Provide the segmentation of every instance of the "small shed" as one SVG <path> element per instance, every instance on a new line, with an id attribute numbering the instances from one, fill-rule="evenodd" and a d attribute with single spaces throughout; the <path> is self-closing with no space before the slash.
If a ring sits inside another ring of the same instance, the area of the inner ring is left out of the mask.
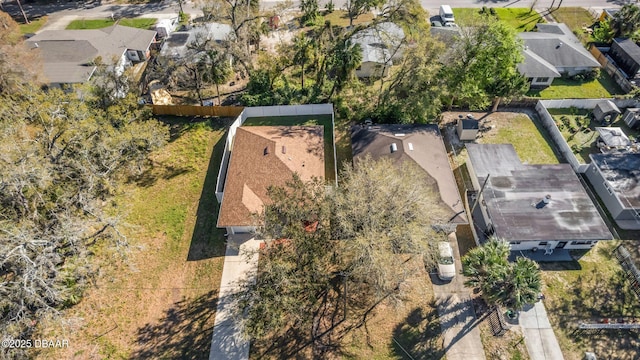
<path id="1" fill-rule="evenodd" d="M 640 127 L 640 108 L 627 108 L 623 116 L 623 120 L 629 127 L 633 129 L 634 128 Z"/>
<path id="2" fill-rule="evenodd" d="M 599 136 L 598 142 L 600 142 L 607 146 L 612 147 L 622 147 L 631 145 L 631 141 L 623 131 L 618 127 L 597 127 L 594 129 L 598 132 Z"/>
<path id="3" fill-rule="evenodd" d="M 457 133 L 461 141 L 472 141 L 476 139 L 477 134 L 479 130 L 479 123 L 477 120 L 470 118 L 464 119 L 460 118 L 462 119 L 458 119 L 457 126 Z"/>
<path id="4" fill-rule="evenodd" d="M 613 102 L 609 100 L 604 100 L 597 103 L 593 111 L 594 119 L 599 122 L 611 123 L 615 121 L 617 117 L 622 113 L 617 106 Z"/>

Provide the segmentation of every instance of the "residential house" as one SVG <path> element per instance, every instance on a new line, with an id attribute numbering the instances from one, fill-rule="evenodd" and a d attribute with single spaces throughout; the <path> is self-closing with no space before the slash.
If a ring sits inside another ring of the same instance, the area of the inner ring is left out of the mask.
<path id="1" fill-rule="evenodd" d="M 283 186 L 297 173 L 303 181 L 308 181 L 315 177 L 324 178 L 325 174 L 323 126 L 241 126 L 236 129 L 227 172 L 224 181 L 224 188 L 217 226 L 226 229 L 228 234 L 247 233 L 253 232 L 259 223 L 254 214 L 260 213 L 268 201 L 267 190 L 269 186 Z"/>
<path id="2" fill-rule="evenodd" d="M 633 82 L 636 81 L 640 81 L 640 48 L 633 39 L 623 38 L 615 38 L 608 54 L 615 62 L 620 70 L 622 70 L 627 77 L 627 79 Z"/>
<path id="3" fill-rule="evenodd" d="M 405 35 L 401 27 L 391 22 L 385 22 L 360 31 L 353 35 L 352 40 L 354 44 L 358 44 L 362 50 L 362 62 L 355 72 L 357 77 L 361 78 L 372 77 L 383 77 L 388 75 L 389 68 L 393 65 L 393 60 L 399 60 L 402 54 L 402 45 Z"/>
<path id="4" fill-rule="evenodd" d="M 206 41 L 212 41 L 220 44 L 231 39 L 234 33 L 231 26 L 227 24 L 215 23 L 206 23 L 206 24 L 195 26 L 188 30 L 184 31 L 179 31 L 171 33 L 164 43 L 160 52 L 160 56 L 172 58 L 183 58 L 190 55 L 190 48 L 198 42 L 202 43 Z"/>
<path id="5" fill-rule="evenodd" d="M 357 167 L 358 160 L 370 155 L 373 159 L 388 158 L 395 163 L 408 161 L 417 164 L 424 172 L 424 178 L 420 180 L 432 185 L 442 200 L 443 210 L 449 213 L 448 222 L 453 225 L 468 223 L 464 208 L 464 204 L 461 200 L 454 176 L 449 164 L 449 160 L 440 131 L 436 125 L 358 125 L 353 127 L 351 137 L 354 161 Z"/>
<path id="6" fill-rule="evenodd" d="M 640 154 L 631 152 L 613 152 L 602 154 L 590 154 L 591 163 L 585 174 L 588 179 L 618 226 L 623 229 L 634 230 L 640 230 Z"/>
<path id="7" fill-rule="evenodd" d="M 545 87 L 550 85 L 554 79 L 563 76 L 573 76 L 600 68 L 600 64 L 580 42 L 565 23 L 552 23 L 546 24 L 538 23 L 536 32 L 523 32 L 518 34 L 523 42 L 523 51 L 524 61 L 518 65 L 518 69 L 522 75 L 530 79 L 532 87 Z"/>
<path id="8" fill-rule="evenodd" d="M 522 164 L 512 144 L 476 144 L 470 143 L 466 145 L 469 159 L 467 166 L 476 193 L 471 204 L 474 224 L 484 236 L 494 235 L 509 242 L 512 251 L 531 250 L 550 254 L 556 249 L 589 249 L 599 241 L 613 238 L 602 218 L 569 164 L 538 165 Z"/>
<path id="9" fill-rule="evenodd" d="M 96 70 L 95 60 L 100 57 L 103 63 L 115 66 L 117 72 L 122 72 L 124 68 L 132 64 L 149 60 L 151 45 L 155 42 L 156 36 L 155 31 L 117 25 L 113 25 L 106 28 L 93 30 L 48 30 L 40 32 L 26 41 L 33 51 L 39 51 L 42 59 L 44 75 L 52 86 L 60 86 L 64 84 L 74 84 L 87 82 Z"/>

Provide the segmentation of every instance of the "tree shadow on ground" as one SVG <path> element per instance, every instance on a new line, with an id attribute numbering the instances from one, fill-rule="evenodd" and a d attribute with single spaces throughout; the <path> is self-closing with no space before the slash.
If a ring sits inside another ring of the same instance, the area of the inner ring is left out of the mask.
<path id="1" fill-rule="evenodd" d="M 416 308 L 412 310 L 403 323 L 399 324 L 394 330 L 393 336 L 393 340 L 390 346 L 394 353 L 399 357 L 403 359 L 423 359 L 425 360 L 440 359 L 445 356 L 445 352 L 442 339 L 438 313 L 435 306 L 426 309 L 422 308 Z"/>
<path id="2" fill-rule="evenodd" d="M 216 228 L 219 209 L 219 205 L 216 196 L 216 187 L 218 172 L 220 168 L 228 131 L 219 139 L 215 145 L 211 154 L 206 176 L 204 181 L 196 215 L 196 221 L 187 258 L 187 261 L 195 261 L 215 257 L 224 256 L 225 249 L 224 240 L 224 230 Z M 227 126 L 226 122 L 223 126 Z"/>
<path id="3" fill-rule="evenodd" d="M 208 359 L 210 349 L 218 294 L 218 290 L 214 290 L 192 299 L 183 300 L 175 303 L 173 307 L 167 310 L 159 323 L 149 323 L 138 329 L 137 334 L 137 341 L 138 349 L 131 355 L 131 359 L 158 359 L 163 358 L 170 359 Z"/>

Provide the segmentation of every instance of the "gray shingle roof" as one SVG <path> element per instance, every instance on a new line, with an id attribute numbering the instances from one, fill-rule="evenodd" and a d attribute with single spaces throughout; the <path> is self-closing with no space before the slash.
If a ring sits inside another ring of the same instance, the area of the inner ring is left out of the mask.
<path id="1" fill-rule="evenodd" d="M 393 55 L 400 46 L 405 36 L 404 32 L 401 27 L 391 22 L 386 22 L 375 25 L 377 26 L 365 29 L 354 34 L 352 38 L 353 42 L 358 44 L 362 47 L 363 62 L 372 62 L 384 64 L 389 64 Z"/>
<path id="2" fill-rule="evenodd" d="M 92 30 L 52 30 L 44 31 L 28 39 L 27 43 L 33 48 L 38 47 L 43 59 L 44 74 L 51 83 L 75 83 L 87 81 L 96 67 L 86 65 L 99 56 L 107 63 L 114 59 L 119 59 L 127 49 L 142 51 L 146 51 L 155 38 L 156 31 L 140 29 L 117 25 L 102 29 Z"/>
<path id="3" fill-rule="evenodd" d="M 518 34 L 523 41 L 525 47 L 523 51 L 533 53 L 556 68 L 575 67 L 600 67 L 598 61 L 589 53 L 565 24 L 537 24 L 538 32 L 523 32 Z M 524 69 L 533 71 L 534 69 L 525 64 Z M 535 60 L 528 54 L 523 54 L 530 60 Z M 539 65 L 536 65 L 540 70 Z"/>
<path id="4" fill-rule="evenodd" d="M 552 64 L 542 58 L 529 49 L 525 48 L 522 53 L 524 57 L 524 61 L 516 66 L 523 76 L 530 78 L 538 77 L 560 77 L 561 75 Z"/>

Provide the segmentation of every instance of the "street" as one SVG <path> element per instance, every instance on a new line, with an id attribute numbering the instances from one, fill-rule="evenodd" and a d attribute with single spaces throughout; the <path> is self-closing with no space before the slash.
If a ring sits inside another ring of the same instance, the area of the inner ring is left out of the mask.
<path id="1" fill-rule="evenodd" d="M 29 18 L 35 18 L 45 15 L 52 17 L 72 15 L 89 18 L 106 18 L 113 15 L 117 17 L 129 17 L 177 14 L 179 10 L 178 0 L 164 0 L 145 4 L 135 4 L 127 5 L 103 3 L 102 1 L 61 1 L 49 4 L 31 3 L 22 4 Z M 513 7 L 528 8 L 532 6 L 539 10 L 545 10 L 552 6 L 596 8 L 596 10 L 619 7 L 627 3 L 635 3 L 635 1 L 623 0 L 517 0 L 510 1 L 484 0 L 420 0 L 423 7 L 432 15 L 437 14 L 437 10 L 441 4 L 445 3 L 454 8 L 480 7 L 484 6 L 493 7 Z M 201 5 L 190 1 L 185 1 L 182 6 L 185 12 L 196 18 L 202 16 Z M 20 19 L 20 11 L 15 1 L 9 0 L 4 0 L 3 9 L 17 19 Z M 268 0 L 261 2 L 263 8 L 268 9 L 284 2 L 284 0 Z M 335 8 L 344 8 L 347 0 L 333 0 Z M 326 0 L 319 0 L 322 9 L 330 1 Z M 293 7 L 297 7 L 300 1 L 293 1 Z"/>

